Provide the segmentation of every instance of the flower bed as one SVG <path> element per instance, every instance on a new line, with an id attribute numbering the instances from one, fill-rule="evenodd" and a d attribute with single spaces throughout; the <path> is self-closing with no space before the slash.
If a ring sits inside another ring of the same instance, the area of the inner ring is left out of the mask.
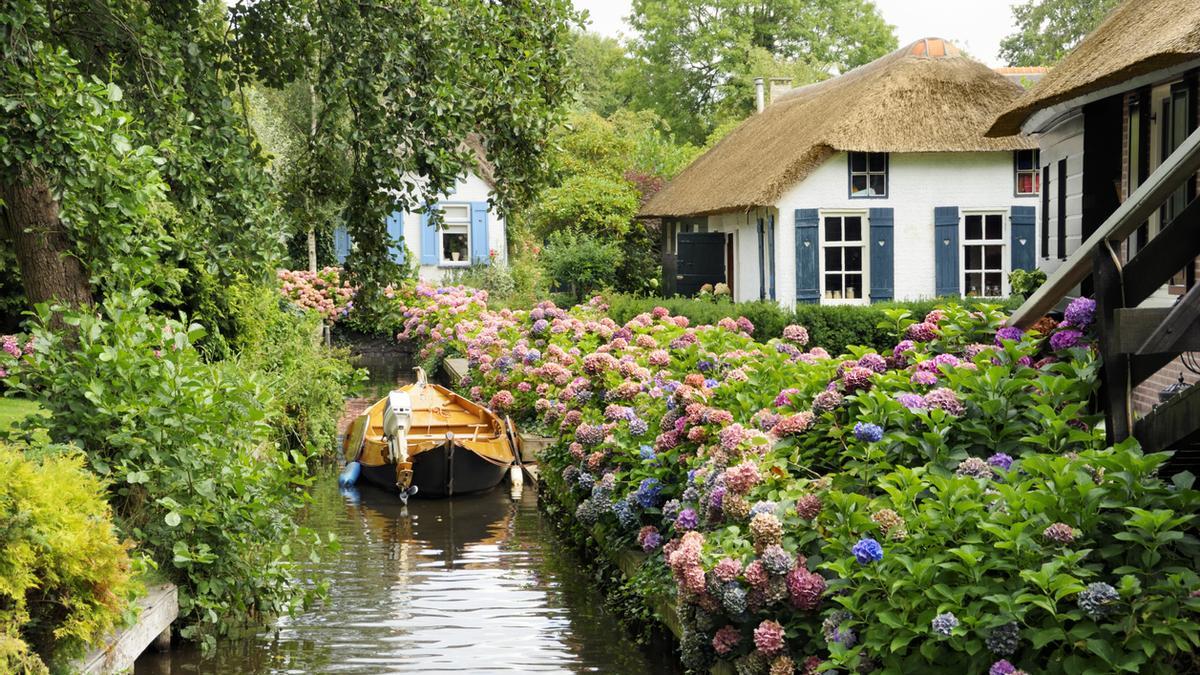
<path id="1" fill-rule="evenodd" d="M 1045 319 L 1030 333 L 1002 327 L 1004 316 L 993 307 L 972 311 L 950 306 L 915 321 L 900 309 L 888 313 L 904 339 L 886 354 L 862 351 L 835 358 L 808 343 L 807 331 L 796 325 L 766 343 L 755 342 L 745 318 L 701 327 L 659 308 L 619 325 L 606 317 L 600 300 L 565 311 L 546 302 L 529 311 L 487 311 L 479 301 L 445 300 L 467 290 L 397 294 L 399 308 L 410 320 L 402 337 L 423 340 L 422 349 L 468 357 L 471 375 L 461 384 L 473 398 L 560 439 L 542 458 L 551 489 L 572 499 L 578 521 L 613 543 L 649 552 L 648 565 L 666 565 L 684 626 L 684 665 L 699 671 L 720 659 L 747 673 L 814 672 L 835 669 L 900 672 L 1068 672 L 1128 670 L 1188 671 L 1196 666 L 1190 653 L 1200 642 L 1193 512 L 1200 500 L 1188 481 L 1164 482 L 1154 474 L 1166 457 L 1141 455 L 1131 444 L 1106 449 L 1090 408 L 1099 364 L 1085 337 L 1094 304 L 1077 300 L 1062 325 Z"/>

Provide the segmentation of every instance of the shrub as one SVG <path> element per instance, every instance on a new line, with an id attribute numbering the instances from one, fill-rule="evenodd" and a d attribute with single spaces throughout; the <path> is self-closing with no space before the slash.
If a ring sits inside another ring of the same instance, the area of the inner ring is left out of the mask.
<path id="1" fill-rule="evenodd" d="M 1017 269 L 1011 272 L 1009 276 L 1010 286 L 1014 295 L 1018 295 L 1024 297 L 1028 297 L 1042 285 L 1048 279 L 1045 271 L 1038 269 L 1030 271 Z"/>
<path id="2" fill-rule="evenodd" d="M 550 235 L 546 248 L 542 251 L 541 260 L 550 279 L 561 288 L 568 291 L 577 300 L 612 285 L 616 278 L 617 270 L 623 259 L 619 244 L 607 237 L 603 238 L 587 233 L 575 231 L 557 231 Z"/>
<path id="3" fill-rule="evenodd" d="M 1003 327 L 1004 314 L 995 307 L 947 305 L 926 314 L 900 308 L 874 308 L 895 344 L 881 353 L 859 346 L 836 358 L 811 344 L 809 331 L 789 325 L 780 338 L 756 343 L 745 317 L 701 325 L 663 309 L 637 313 L 622 325 L 605 316 L 601 300 L 565 311 L 545 302 L 528 312 L 483 312 L 453 327 L 453 347 L 468 353 L 470 396 L 480 402 L 501 401 L 515 418 L 558 437 L 541 457 L 544 481 L 606 549 L 639 548 L 669 569 L 683 627 L 682 656 L 688 669 L 706 670 L 717 657 L 744 672 L 790 672 L 794 665 L 844 672 L 1012 672 L 1016 666 L 1056 672 L 1134 671 L 1152 663 L 1157 672 L 1194 672 L 1193 652 L 1200 643 L 1200 579 L 1191 565 L 1200 549 L 1192 533 L 1199 496 L 1185 475 L 1169 485 L 1155 474 L 1164 456 L 1144 457 L 1130 445 L 1107 450 L 1089 403 L 1097 388 L 1098 361 L 1085 330 L 1095 307 L 1083 298 L 1066 311 L 1073 328 L 1049 322 L 1046 334 Z"/>
<path id="4" fill-rule="evenodd" d="M 348 351 L 324 348 L 320 337 L 321 317 L 315 312 L 298 312 L 288 307 L 271 287 L 237 284 L 230 291 L 230 308 L 239 329 L 233 345 L 236 363 L 246 370 L 260 374 L 263 386 L 273 394 L 269 419 L 274 439 L 286 449 L 302 450 L 312 456 L 332 456 L 335 452 L 337 425 L 345 404 L 345 397 L 352 386 L 362 379 L 362 374 L 350 364 Z"/>
<path id="5" fill-rule="evenodd" d="M 62 665 L 116 625 L 138 586 L 131 579 L 129 544 L 119 542 L 105 498 L 106 484 L 83 468 L 83 457 L 39 449 L 46 455 L 38 461 L 26 458 L 21 452 L 0 443 L 0 672 L 44 672 L 45 664 Z"/>
<path id="6" fill-rule="evenodd" d="M 95 310 L 61 311 L 67 332 L 53 329 L 50 307 L 38 306 L 34 332 L 34 349 L 8 381 L 44 411 L 25 422 L 44 427 L 55 442 L 73 442 L 84 450 L 89 467 L 113 484 L 112 502 L 123 532 L 139 541 L 161 569 L 179 587 L 185 637 L 203 636 L 206 641 L 238 624 L 255 621 L 303 602 L 310 594 L 294 586 L 286 553 L 310 534 L 295 525 L 303 495 L 297 490 L 307 484 L 303 451 L 280 452 L 271 441 L 268 419 L 275 402 L 259 376 L 232 362 L 206 363 L 193 345 L 204 329 L 148 313 L 149 294 L 136 290 L 131 294 L 114 294 Z"/>

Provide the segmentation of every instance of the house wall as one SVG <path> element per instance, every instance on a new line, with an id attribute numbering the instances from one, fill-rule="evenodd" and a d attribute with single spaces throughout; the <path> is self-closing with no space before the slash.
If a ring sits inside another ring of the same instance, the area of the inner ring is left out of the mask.
<path id="1" fill-rule="evenodd" d="M 471 172 L 457 182 L 453 192 L 438 201 L 449 204 L 476 202 L 486 202 L 491 192 L 490 186 L 475 174 Z M 489 249 L 496 252 L 498 261 L 507 262 L 506 226 L 504 220 L 494 209 L 490 207 L 488 217 L 488 241 Z M 421 213 L 404 213 L 404 242 L 411 259 L 420 259 L 421 239 Z M 448 265 L 420 265 L 419 278 L 430 283 L 440 283 L 454 267 Z"/>
<path id="2" fill-rule="evenodd" d="M 450 195 L 437 199 L 440 204 L 466 204 L 472 202 L 486 202 L 492 188 L 472 171 L 458 181 Z M 508 262 L 509 250 L 504 220 L 493 207 L 487 210 L 487 250 L 496 251 L 497 262 Z M 404 249 L 408 258 L 418 262 L 421 257 L 421 213 L 403 213 L 401 217 L 403 224 Z M 467 262 L 456 265 L 420 265 L 418 272 L 420 279 L 432 283 L 440 283 L 453 267 L 467 267 Z M 336 242 L 347 235 L 342 227 L 334 234 L 336 250 L 341 247 L 337 253 L 339 264 L 343 261 L 346 248 Z"/>
<path id="3" fill-rule="evenodd" d="M 1048 247 L 1042 248 L 1041 229 L 1043 225 L 1039 212 L 1038 230 L 1039 236 L 1039 268 L 1051 275 L 1061 265 L 1062 261 L 1082 244 L 1082 217 L 1084 130 L 1083 114 L 1074 114 L 1060 120 L 1039 136 L 1041 166 L 1049 168 L 1049 180 L 1042 188 L 1048 190 L 1049 200 L 1045 225 L 1048 229 Z M 1066 244 L 1064 256 L 1058 256 L 1059 179 L 1058 162 L 1066 158 Z"/>
<path id="4" fill-rule="evenodd" d="M 732 212 L 710 215 L 707 219 L 708 232 L 720 232 L 733 235 L 734 254 L 733 289 L 735 302 L 759 300 L 758 244 L 757 225 L 758 210 L 748 212 Z"/>
<path id="5" fill-rule="evenodd" d="M 1014 157 L 1012 152 L 972 152 L 968 153 L 892 153 L 889 159 L 888 198 L 849 198 L 847 154 L 835 154 L 807 178 L 784 193 L 778 203 L 779 220 L 776 229 L 777 300 L 786 307 L 795 303 L 796 291 L 795 210 L 803 208 L 865 212 L 871 208 L 894 208 L 894 291 L 896 300 L 913 300 L 935 296 L 935 266 L 934 207 L 955 206 L 961 210 L 991 210 L 1004 212 L 1007 216 L 1012 206 L 1040 207 L 1040 196 L 1015 197 Z M 1006 247 L 1005 266 L 1011 265 Z"/>

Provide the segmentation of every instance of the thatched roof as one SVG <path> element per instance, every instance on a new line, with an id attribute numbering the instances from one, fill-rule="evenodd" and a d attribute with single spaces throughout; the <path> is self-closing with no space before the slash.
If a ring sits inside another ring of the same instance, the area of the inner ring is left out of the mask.
<path id="1" fill-rule="evenodd" d="M 687 168 L 644 206 L 640 215 L 669 217 L 705 214 L 773 205 L 783 192 L 801 180 L 837 151 L 907 152 L 1002 151 L 1036 147 L 1031 138 L 988 139 L 982 135 L 996 115 L 1020 96 L 1023 88 L 984 65 L 961 54 L 954 46 L 938 38 L 927 38 L 833 79 L 795 89 L 747 120 Z"/>
<path id="2" fill-rule="evenodd" d="M 1018 133 L 1023 123 L 1035 112 L 1142 75 L 1200 58 L 1200 0 L 1125 0 L 1090 34 L 1026 95 L 1001 115 L 988 132 L 990 136 L 1005 136 Z"/>

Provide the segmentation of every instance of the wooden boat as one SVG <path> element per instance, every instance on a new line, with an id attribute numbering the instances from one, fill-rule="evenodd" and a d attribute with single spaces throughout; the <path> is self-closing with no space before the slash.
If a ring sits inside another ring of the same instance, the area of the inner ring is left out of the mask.
<path id="1" fill-rule="evenodd" d="M 439 385 L 428 383 L 422 370 L 418 369 L 418 382 L 395 390 L 365 411 L 350 424 L 342 444 L 347 467 L 340 480 L 343 484 L 353 484 L 358 475 L 375 485 L 399 492 L 404 501 L 413 494 L 430 497 L 439 497 L 483 491 L 497 486 L 516 459 L 510 425 L 491 411 Z"/>

